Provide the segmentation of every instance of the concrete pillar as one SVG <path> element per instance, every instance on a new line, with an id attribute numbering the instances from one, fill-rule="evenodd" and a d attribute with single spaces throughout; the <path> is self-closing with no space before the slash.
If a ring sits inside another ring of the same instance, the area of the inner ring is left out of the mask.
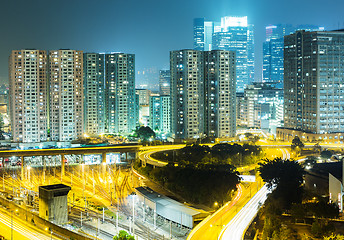
<path id="1" fill-rule="evenodd" d="M 22 156 L 20 157 L 21 161 L 21 179 L 23 182 L 24 178 L 24 157 Z"/>
<path id="2" fill-rule="evenodd" d="M 61 179 L 64 175 L 65 177 L 65 155 L 63 154 L 59 155 L 61 156 Z"/>
<path id="3" fill-rule="evenodd" d="M 102 163 L 106 163 L 106 152 L 105 152 L 103 153 L 102 154 Z"/>

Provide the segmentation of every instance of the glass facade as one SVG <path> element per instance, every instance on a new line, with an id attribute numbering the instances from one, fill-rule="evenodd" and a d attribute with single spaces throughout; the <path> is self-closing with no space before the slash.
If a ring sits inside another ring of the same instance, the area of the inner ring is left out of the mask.
<path id="1" fill-rule="evenodd" d="M 299 31 L 294 34 L 285 37 L 284 61 L 285 73 L 284 83 L 285 93 L 285 127 L 303 131 L 305 132 L 322 134 L 344 132 L 344 99 L 343 95 L 344 91 L 344 86 L 343 82 L 344 78 L 344 31 L 318 32 L 311 32 Z"/>

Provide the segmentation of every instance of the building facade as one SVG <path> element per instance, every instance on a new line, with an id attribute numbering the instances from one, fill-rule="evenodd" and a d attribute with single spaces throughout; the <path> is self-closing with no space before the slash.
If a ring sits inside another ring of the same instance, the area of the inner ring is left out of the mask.
<path id="1" fill-rule="evenodd" d="M 135 129 L 138 119 L 138 109 L 136 105 L 135 82 L 135 54 L 115 53 L 111 54 L 105 54 L 105 88 L 106 86 L 105 95 L 106 101 L 105 106 L 106 110 L 105 115 L 107 119 L 106 130 L 110 133 L 117 133 L 126 134 L 130 133 Z"/>
<path id="2" fill-rule="evenodd" d="M 193 25 L 194 29 L 194 50 L 207 51 L 213 50 L 212 49 L 212 36 L 215 30 L 215 26 L 219 24 L 212 21 L 207 21 L 203 18 L 195 18 L 194 21 Z"/>
<path id="3" fill-rule="evenodd" d="M 31 143 L 47 141 L 48 137 L 48 81 L 47 77 L 48 73 L 47 68 L 48 66 L 47 55 L 46 51 L 38 50 L 13 50 L 9 58 L 9 80 L 10 86 L 9 93 L 10 115 L 13 140 L 17 142 Z"/>
<path id="4" fill-rule="evenodd" d="M 219 50 L 236 51 L 236 62 L 237 92 L 243 92 L 247 85 L 254 81 L 254 46 L 253 25 L 249 25 L 247 22 L 247 17 L 223 17 L 221 20 L 221 31 L 213 33 L 213 50 Z"/>
<path id="5" fill-rule="evenodd" d="M 205 107 L 204 132 L 207 136 L 214 137 L 227 138 L 235 136 L 236 132 L 236 103 L 236 73 L 235 52 L 231 51 L 215 50 L 204 53 L 205 70 L 204 74 L 205 90 Z"/>
<path id="6" fill-rule="evenodd" d="M 51 141 L 69 142 L 78 138 L 83 137 L 84 131 L 84 103 L 83 80 L 83 52 L 75 50 L 53 50 L 49 52 L 50 88 L 50 131 Z"/>
<path id="7" fill-rule="evenodd" d="M 253 83 L 252 85 L 248 85 L 245 90 L 244 94 L 242 95 L 242 99 L 236 99 L 241 102 L 240 109 L 240 117 L 239 115 L 240 122 L 240 126 L 251 128 L 255 128 L 264 130 L 276 135 L 276 127 L 283 127 L 283 89 L 275 88 L 273 84 L 259 83 Z"/>
<path id="8" fill-rule="evenodd" d="M 151 96 L 150 99 L 149 110 L 150 108 L 149 121 L 149 125 L 151 129 L 157 132 L 159 136 L 166 136 L 170 135 L 171 131 L 171 110 L 170 112 L 171 107 L 170 96 Z"/>
<path id="9" fill-rule="evenodd" d="M 293 26 L 289 24 L 278 24 L 266 26 L 266 38 L 263 44 L 263 82 L 274 84 L 278 88 L 283 88 L 284 67 L 283 65 L 284 61 L 284 57 L 283 53 L 284 49 L 284 36 L 292 33 L 298 30 L 315 31 L 321 31 L 325 28 L 311 25 L 305 25 Z"/>
<path id="10" fill-rule="evenodd" d="M 332 134 L 344 132 L 344 100 L 343 96 L 344 88 L 343 80 L 344 72 L 344 35 L 344 31 L 317 32 L 312 32 L 298 31 L 292 35 L 285 36 L 284 49 L 284 97 L 285 101 L 284 110 L 284 127 L 292 130 L 297 130 L 308 133 L 319 134 Z"/>
<path id="11" fill-rule="evenodd" d="M 84 62 L 84 97 L 85 95 L 84 105 L 85 121 L 84 119 L 85 127 L 85 133 L 90 136 L 96 136 L 100 134 L 105 132 L 105 74 L 104 69 L 105 61 L 104 54 L 94 53 L 85 53 L 83 58 Z"/>
<path id="12" fill-rule="evenodd" d="M 235 53 L 228 51 L 217 51 L 178 50 L 170 52 L 171 80 L 171 129 L 176 139 L 181 139 L 200 138 L 205 136 L 224 137 L 232 137 L 235 133 Z"/>
<path id="13" fill-rule="evenodd" d="M 160 70 L 159 75 L 159 94 L 162 96 L 169 96 L 170 94 L 170 79 L 171 77 L 170 70 Z"/>
<path id="14" fill-rule="evenodd" d="M 199 138 L 204 130 L 204 55 L 202 51 L 190 50 L 182 50 L 178 51 L 171 51 L 170 54 L 171 82 L 171 110 L 172 132 L 177 139 Z"/>

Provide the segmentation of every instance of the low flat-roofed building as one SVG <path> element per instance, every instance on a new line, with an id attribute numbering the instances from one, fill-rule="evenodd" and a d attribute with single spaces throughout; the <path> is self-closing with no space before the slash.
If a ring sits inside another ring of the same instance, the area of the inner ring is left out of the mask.
<path id="1" fill-rule="evenodd" d="M 62 184 L 55 184 L 52 185 L 39 186 L 39 215 L 40 217 L 57 224 L 62 224 L 68 222 L 68 207 L 67 196 L 72 187 Z"/>
<path id="2" fill-rule="evenodd" d="M 137 187 L 136 190 L 136 194 L 140 202 L 147 206 L 151 209 L 158 215 L 164 218 L 186 227 L 191 228 L 195 227 L 195 223 L 197 223 L 204 219 L 208 214 L 207 212 L 187 206 L 172 199 L 166 196 L 160 194 L 147 187 Z"/>

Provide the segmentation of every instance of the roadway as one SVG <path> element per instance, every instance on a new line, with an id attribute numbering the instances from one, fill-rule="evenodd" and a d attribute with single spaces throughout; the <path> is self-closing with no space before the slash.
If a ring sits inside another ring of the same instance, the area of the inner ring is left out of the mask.
<path id="1" fill-rule="evenodd" d="M 271 193 L 265 184 L 249 201 L 231 220 L 222 230 L 218 238 L 220 240 L 241 240 L 247 229 L 255 217 L 261 206 L 267 198 L 267 194 Z"/>
<path id="2" fill-rule="evenodd" d="M 252 206 L 252 203 L 248 204 L 251 198 L 251 195 L 256 193 L 258 191 L 258 196 L 264 195 L 264 191 L 263 193 L 257 190 L 261 187 L 261 181 L 258 177 L 256 183 L 246 183 L 246 185 L 240 184 L 236 195 L 233 200 L 227 203 L 221 208 L 212 215 L 208 217 L 192 230 L 187 239 L 188 240 L 195 240 L 202 239 L 213 240 L 217 240 L 224 230 L 225 229 L 230 229 L 229 231 L 234 230 L 229 225 L 233 220 L 234 218 L 237 219 L 241 216 L 245 216 L 245 214 L 248 214 L 248 210 L 240 210 L 245 208 L 247 206 Z M 277 149 L 267 150 L 267 157 L 287 157 L 289 153 L 286 149 L 278 149 L 277 153 Z M 241 234 L 243 234 L 246 228 L 249 226 L 251 220 L 250 218 L 250 222 L 242 220 L 243 228 Z M 234 238 L 222 238 L 224 239 L 237 240 L 241 240 L 241 238 L 236 238 L 236 236 L 231 236 Z M 256 209 L 258 212 L 258 207 Z M 252 198 L 256 199 L 257 197 Z"/>
<path id="3" fill-rule="evenodd" d="M 44 232 L 39 229 L 32 226 L 28 226 L 25 222 L 18 220 L 17 217 L 13 217 L 13 224 L 11 224 L 11 216 L 8 215 L 3 213 L 3 209 L 0 212 L 0 230 L 1 228 L 0 235 L 1 235 L 6 238 L 4 239 L 26 240 L 40 240 L 59 239 L 63 239 L 61 238 L 57 238 L 53 233 L 52 237 L 50 231 Z M 13 227 L 13 234 L 11 239 L 11 230 Z"/>
<path id="4" fill-rule="evenodd" d="M 243 206 L 239 212 L 235 216 L 222 230 L 217 240 L 239 240 L 243 239 L 243 237 L 247 229 L 257 214 L 260 208 L 264 203 L 267 198 L 267 196 L 270 192 L 270 191 L 265 184 L 248 202 L 245 206 Z M 290 152 L 285 149 L 279 149 L 282 153 L 282 159 L 290 159 Z"/>

